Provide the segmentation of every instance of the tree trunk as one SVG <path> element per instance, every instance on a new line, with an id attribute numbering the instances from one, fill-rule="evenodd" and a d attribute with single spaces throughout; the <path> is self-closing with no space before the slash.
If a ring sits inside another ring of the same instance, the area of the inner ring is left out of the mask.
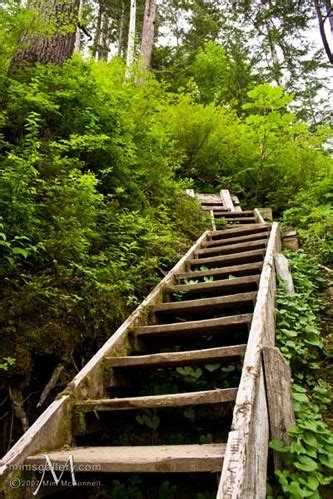
<path id="1" fill-rule="evenodd" d="M 100 59 L 107 61 L 108 57 L 109 49 L 109 15 L 107 11 L 105 9 L 103 16 L 102 26 L 101 31 L 100 54 Z"/>
<path id="2" fill-rule="evenodd" d="M 151 59 L 154 42 L 155 29 L 156 11 L 156 0 L 146 0 L 145 3 L 144 19 L 143 26 L 141 46 L 140 55 L 140 69 L 145 70 L 149 68 L 151 64 Z"/>
<path id="3" fill-rule="evenodd" d="M 321 6 L 319 0 L 313 0 L 313 2 L 316 12 L 318 20 L 319 28 L 322 41 L 327 57 L 330 63 L 333 64 L 333 54 L 330 47 L 326 34 L 325 29 L 323 14 L 321 8 Z"/>
<path id="4" fill-rule="evenodd" d="M 103 11 L 102 4 L 103 3 L 99 2 L 98 16 L 97 17 L 95 33 L 93 47 L 92 54 L 95 59 L 99 59 L 99 50 L 101 34 L 102 18 Z"/>
<path id="5" fill-rule="evenodd" d="M 126 77 L 127 79 L 130 75 L 131 68 L 134 60 L 135 48 L 136 23 L 136 0 L 131 0 L 130 17 L 129 29 L 128 36 L 127 57 L 126 64 Z"/>
<path id="6" fill-rule="evenodd" d="M 326 11 L 327 17 L 329 21 L 330 26 L 330 30 L 333 37 L 333 8 L 331 0 L 324 0 Z"/>
<path id="7" fill-rule="evenodd" d="M 80 52 L 81 42 L 81 34 L 80 29 L 77 25 L 75 39 L 75 44 L 74 51 L 78 53 Z M 82 22 L 82 17 L 84 4 L 84 0 L 79 0 L 79 6 L 78 17 L 79 23 L 81 26 Z"/>
<path id="8" fill-rule="evenodd" d="M 118 42 L 118 55 L 120 58 L 123 54 L 124 31 L 125 16 L 125 12 L 124 3 L 122 0 L 121 7 L 121 12 L 119 22 Z"/>
<path id="9" fill-rule="evenodd" d="M 79 8 L 79 0 L 31 0 L 28 5 L 37 11 L 46 22 L 53 22 L 57 33 L 44 36 L 29 35 L 21 41 L 27 47 L 18 51 L 14 56 L 11 63 L 12 66 L 22 65 L 26 63 L 50 63 L 61 64 L 71 57 L 74 51 Z"/>

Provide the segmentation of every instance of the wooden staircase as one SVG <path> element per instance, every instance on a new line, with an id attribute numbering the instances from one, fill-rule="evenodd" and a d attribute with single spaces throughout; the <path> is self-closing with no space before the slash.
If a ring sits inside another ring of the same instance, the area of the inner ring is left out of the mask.
<path id="1" fill-rule="evenodd" d="M 43 465 L 46 452 L 52 463 L 65 465 L 71 455 L 78 469 L 88 465 L 102 473 L 218 473 L 219 480 L 217 494 L 219 498 L 264 498 L 268 441 L 268 419 L 261 351 L 263 345 L 274 346 L 274 316 L 273 312 L 275 277 L 273 260 L 280 244 L 278 223 L 266 224 L 257 211 L 243 211 L 226 190 L 217 195 L 198 195 L 203 211 L 210 211 L 212 223 L 222 217 L 228 222 L 225 230 L 207 230 L 139 307 L 111 337 L 70 384 L 63 394 L 55 400 L 1 461 L 0 469 L 5 497 L 12 497 L 13 492 L 8 485 L 12 467 L 20 464 Z M 231 383 L 200 389 L 200 384 L 185 383 L 178 369 L 189 367 L 203 371 L 208 364 L 208 369 L 227 369 L 240 374 L 231 376 Z M 186 408 L 198 414 L 201 426 L 205 428 L 207 413 L 213 422 L 209 426 L 213 442 L 199 445 L 199 436 L 187 436 L 193 420 L 184 418 Z M 184 444 L 170 444 L 169 427 L 178 427 L 180 432 L 185 431 Z M 153 429 L 153 441 L 148 446 L 145 438 L 144 414 Z M 153 386 L 162 374 L 175 382 L 177 386 Z M 14 497 L 27 497 L 27 490 L 20 489 Z M 137 420 L 136 435 L 127 430 Z"/>

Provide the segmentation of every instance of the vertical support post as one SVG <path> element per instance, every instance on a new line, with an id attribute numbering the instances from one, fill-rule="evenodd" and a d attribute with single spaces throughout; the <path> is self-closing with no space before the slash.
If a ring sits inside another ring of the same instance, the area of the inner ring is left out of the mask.
<path id="1" fill-rule="evenodd" d="M 236 211 L 230 193 L 230 192 L 231 191 L 223 189 L 225 190 L 220 190 L 220 196 L 223 202 L 224 207 L 232 212 L 234 212 Z"/>
<path id="2" fill-rule="evenodd" d="M 212 230 L 215 231 L 216 231 L 216 225 L 215 221 L 214 212 L 213 210 L 210 210 L 210 215 L 212 226 Z"/>

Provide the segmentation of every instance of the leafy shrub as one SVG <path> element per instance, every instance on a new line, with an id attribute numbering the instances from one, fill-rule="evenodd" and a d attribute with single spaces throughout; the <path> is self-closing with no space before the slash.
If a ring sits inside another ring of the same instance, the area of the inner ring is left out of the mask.
<path id="1" fill-rule="evenodd" d="M 296 499 L 306 497 L 313 499 L 322 497 L 321 492 L 331 483 L 333 463 L 332 457 L 333 443 L 333 435 L 323 417 L 330 403 L 328 384 L 320 378 L 322 365 L 325 358 L 325 351 L 320 330 L 319 314 L 322 310 L 323 304 L 318 292 L 323 281 L 316 259 L 303 252 L 288 254 L 292 269 L 296 292 L 293 296 L 287 295 L 282 284 L 278 289 L 277 312 L 277 343 L 285 358 L 289 361 L 294 379 L 293 390 L 294 407 L 296 419 L 296 426 L 288 431 L 293 441 L 288 446 L 278 441 L 271 442 L 271 447 L 281 453 L 285 469 L 275 471 L 281 487 L 286 496 Z"/>

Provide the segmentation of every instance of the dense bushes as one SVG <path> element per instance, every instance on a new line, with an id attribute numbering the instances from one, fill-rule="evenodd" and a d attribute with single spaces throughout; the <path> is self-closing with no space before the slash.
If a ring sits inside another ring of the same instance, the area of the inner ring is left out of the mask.
<path id="1" fill-rule="evenodd" d="M 329 337 L 325 338 L 321 333 L 320 315 L 325 307 L 321 294 L 322 288 L 326 285 L 316 259 L 308 254 L 300 251 L 288 255 L 291 265 L 296 292 L 292 297 L 286 293 L 283 282 L 279 285 L 277 304 L 277 344 L 284 356 L 290 363 L 293 379 L 293 393 L 296 424 L 289 432 L 291 439 L 290 446 L 275 440 L 270 446 L 281 454 L 284 466 L 282 470 L 276 471 L 280 487 L 286 496 L 295 499 L 306 497 L 313 499 L 324 497 L 332 480 L 333 459 L 332 461 L 333 434 L 324 418 L 328 411 L 331 402 L 328 383 L 325 379 L 328 375 L 329 358 L 328 345 Z M 271 490 L 267 497 L 280 497 Z"/>
<path id="2" fill-rule="evenodd" d="M 158 124 L 160 108 L 167 99 L 162 88 L 153 81 L 139 87 L 123 83 L 123 66 L 116 61 L 110 65 L 77 60 L 71 61 L 63 67 L 39 66 L 3 80 L 2 93 L 1 145 L 2 149 L 0 184 L 2 222 L 0 246 L 1 297 L 0 304 L 1 329 L 0 358 L 14 357 L 15 362 L 3 375 L 2 388 L 9 382 L 25 389 L 39 364 L 47 359 L 49 375 L 58 361 L 80 367 L 151 288 L 203 228 L 196 203 L 185 197 L 185 183 L 175 179 L 174 146 L 166 131 Z"/>

